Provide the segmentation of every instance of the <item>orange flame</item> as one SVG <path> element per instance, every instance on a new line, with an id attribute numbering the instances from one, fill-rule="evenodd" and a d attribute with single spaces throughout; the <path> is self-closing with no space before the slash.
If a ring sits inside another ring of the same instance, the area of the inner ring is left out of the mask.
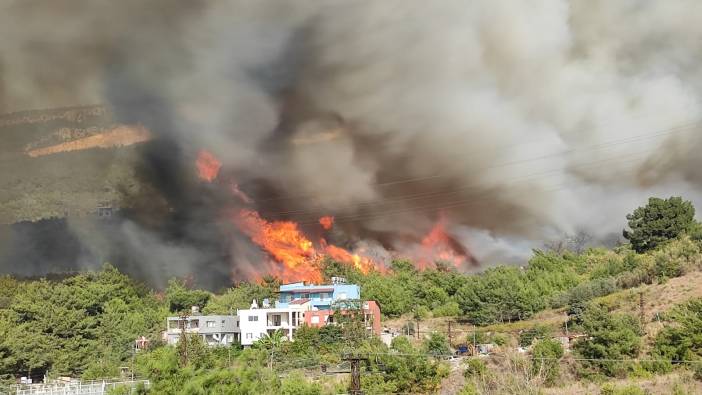
<path id="1" fill-rule="evenodd" d="M 434 266 L 436 261 L 442 261 L 451 263 L 458 268 L 465 264 L 468 259 L 467 255 L 458 251 L 455 244 L 458 244 L 448 234 L 446 230 L 446 219 L 442 215 L 428 234 L 422 239 L 420 256 L 416 258 L 418 268 L 421 270 Z"/>
<path id="2" fill-rule="evenodd" d="M 362 257 L 357 254 L 353 254 L 342 248 L 333 245 L 329 245 L 322 239 L 322 244 L 325 254 L 335 260 L 353 265 L 358 270 L 365 274 L 376 268 L 375 264 L 369 257 Z"/>
<path id="3" fill-rule="evenodd" d="M 204 150 L 200 150 L 196 161 L 196 165 L 198 172 L 199 177 L 205 181 L 212 182 L 217 176 L 221 167 L 221 163 L 213 154 L 208 151 Z"/>
<path id="4" fill-rule="evenodd" d="M 320 250 L 316 249 L 313 244 L 301 231 L 296 222 L 286 221 L 268 221 L 262 218 L 256 211 L 243 209 L 238 214 L 234 221 L 243 232 L 250 237 L 252 241 L 261 247 L 280 265 L 266 268 L 269 273 L 277 276 L 286 281 L 297 281 L 304 280 L 317 283 L 323 281 L 319 266 L 316 263 L 324 254 L 336 260 L 353 266 L 365 274 L 376 267 L 375 263 L 369 258 L 353 254 L 343 248 L 327 244 L 325 240 L 320 240 Z"/>
<path id="5" fill-rule="evenodd" d="M 334 217 L 332 216 L 324 216 L 319 219 L 320 226 L 321 225 L 325 230 L 329 230 L 332 228 L 334 221 Z"/>

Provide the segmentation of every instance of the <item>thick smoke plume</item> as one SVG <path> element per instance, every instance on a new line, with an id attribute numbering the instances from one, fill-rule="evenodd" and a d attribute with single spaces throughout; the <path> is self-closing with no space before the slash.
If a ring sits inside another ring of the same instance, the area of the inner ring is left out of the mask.
<path id="1" fill-rule="evenodd" d="M 253 207 L 268 219 L 293 219 L 314 230 L 321 215 L 335 215 L 334 236 L 347 246 L 372 246 L 381 255 L 417 244 L 441 214 L 449 219 L 452 235 L 484 264 L 523 260 L 530 248 L 566 233 L 587 232 L 599 243 L 620 232 L 626 214 L 651 195 L 683 195 L 701 205 L 699 165 L 702 72 L 697 64 L 702 52 L 701 2 L 695 1 L 455 1 L 188 1 L 44 1 L 9 1 L 0 10 L 0 112 L 96 103 L 107 104 L 124 124 L 143 124 L 156 136 L 157 144 L 145 152 L 143 174 L 158 186 L 177 214 L 157 227 L 137 215 L 111 234 L 144 265 L 149 278 L 207 270 L 223 276 L 245 277 L 255 270 L 261 254 L 243 236 L 219 222 L 224 206 L 250 206 L 225 191 L 232 182 L 254 201 Z M 202 186 L 191 174 L 197 151 L 210 150 L 223 164 L 218 185 Z M 102 243 L 88 241 L 88 251 Z M 76 232 L 89 241 L 91 232 Z"/>

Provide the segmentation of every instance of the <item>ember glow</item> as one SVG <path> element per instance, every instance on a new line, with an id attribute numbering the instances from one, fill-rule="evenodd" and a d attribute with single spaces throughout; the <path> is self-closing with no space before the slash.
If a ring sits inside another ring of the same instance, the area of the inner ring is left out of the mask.
<path id="1" fill-rule="evenodd" d="M 321 225 L 325 230 L 329 230 L 332 228 L 334 221 L 334 217 L 332 216 L 324 216 L 319 219 L 320 226 Z"/>
<path id="2" fill-rule="evenodd" d="M 363 273 L 376 269 L 381 270 L 370 258 L 351 253 L 343 248 L 329 244 L 322 238 L 317 247 L 305 236 L 299 228 L 297 223 L 290 221 L 268 221 L 262 218 L 256 211 L 245 209 L 239 212 L 234 219 L 235 223 L 243 233 L 250 237 L 252 241 L 263 249 L 279 265 L 268 269 L 268 273 L 279 277 L 285 281 L 298 281 L 321 282 L 322 276 L 318 263 L 321 258 L 328 256 L 337 261 L 351 265 Z"/>
<path id="3" fill-rule="evenodd" d="M 199 177 L 203 180 L 210 182 L 212 182 L 217 176 L 221 167 L 221 163 L 213 154 L 208 151 L 204 150 L 200 150 L 197 158 L 196 165 Z"/>

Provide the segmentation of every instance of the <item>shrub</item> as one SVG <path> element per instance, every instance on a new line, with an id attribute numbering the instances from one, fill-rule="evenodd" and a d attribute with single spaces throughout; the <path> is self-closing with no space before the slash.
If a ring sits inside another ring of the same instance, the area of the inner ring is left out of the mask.
<path id="1" fill-rule="evenodd" d="M 668 316 L 671 319 L 677 324 L 673 326 L 668 326 L 659 332 L 655 339 L 653 349 L 653 355 L 658 359 L 664 359 L 671 362 L 652 364 L 648 366 L 649 370 L 657 372 L 665 372 L 670 370 L 673 361 L 688 360 L 702 360 L 702 298 L 692 300 L 675 308 Z M 702 366 L 702 362 L 693 366 L 696 367 Z"/>
<path id="2" fill-rule="evenodd" d="M 443 305 L 435 308 L 433 311 L 433 317 L 448 317 L 457 316 L 461 314 L 461 310 L 457 302 L 451 301 Z"/>
<path id="3" fill-rule="evenodd" d="M 322 391 L 320 384 L 308 382 L 302 374 L 295 373 L 281 380 L 281 386 L 280 393 L 283 395 L 320 395 Z"/>
<path id="4" fill-rule="evenodd" d="M 479 393 L 474 383 L 467 383 L 461 390 L 458 394 L 459 395 L 479 395 Z"/>
<path id="5" fill-rule="evenodd" d="M 534 345 L 533 352 L 533 356 L 531 369 L 533 375 L 540 375 L 546 384 L 552 385 L 560 375 L 560 360 L 564 354 L 564 350 L 560 342 L 552 339 L 544 339 L 539 341 Z"/>
<path id="6" fill-rule="evenodd" d="M 507 335 L 500 333 L 499 333 L 492 335 L 491 342 L 498 346 L 502 346 L 506 345 L 509 339 Z"/>
<path id="7" fill-rule="evenodd" d="M 576 353 L 580 358 L 591 359 L 581 362 L 581 373 L 585 375 L 602 374 L 613 377 L 624 377 L 628 369 L 627 365 L 614 360 L 631 359 L 637 357 L 640 350 L 642 330 L 638 321 L 635 317 L 623 314 L 612 314 L 600 305 L 589 305 L 582 316 L 582 327 L 590 337 L 577 342 L 574 347 Z"/>
<path id="8" fill-rule="evenodd" d="M 686 237 L 679 240 L 677 240 L 666 245 L 653 253 L 654 264 L 652 270 L 654 276 L 660 280 L 682 276 L 694 268 L 699 268 L 700 264 L 699 258 L 700 250 L 699 246 Z"/>
<path id="9" fill-rule="evenodd" d="M 604 395 L 648 395 L 647 392 L 640 388 L 635 386 L 636 385 L 631 385 L 623 387 L 617 387 L 612 384 L 606 384 L 601 387 L 601 394 Z"/>
<path id="10" fill-rule="evenodd" d="M 551 302 L 552 307 L 556 308 L 564 306 L 569 304 L 586 302 L 595 298 L 610 294 L 619 290 L 616 279 L 612 277 L 608 277 L 606 278 L 600 278 L 584 282 L 578 285 L 566 292 L 555 295 Z"/>
<path id="11" fill-rule="evenodd" d="M 431 314 L 431 311 L 425 306 L 418 306 L 415 310 L 414 318 L 420 320 L 428 319 Z"/>
<path id="12" fill-rule="evenodd" d="M 523 331 L 520 333 L 519 342 L 520 346 L 525 347 L 531 346 L 534 340 L 539 340 L 547 338 L 551 335 L 551 330 L 549 327 L 542 325 L 539 325 Z"/>
<path id="13" fill-rule="evenodd" d="M 429 354 L 438 356 L 441 355 L 447 355 L 451 353 L 450 347 L 448 341 L 444 335 L 440 333 L 432 332 L 428 338 L 424 340 L 423 345 L 424 352 Z"/>
<path id="14" fill-rule="evenodd" d="M 626 272 L 619 275 L 616 280 L 616 284 L 618 288 L 625 289 L 633 288 L 638 286 L 642 284 L 652 284 L 654 277 L 652 271 L 644 268 L 638 268 L 630 272 Z"/>
<path id="15" fill-rule="evenodd" d="M 489 340 L 487 334 L 483 331 L 479 330 L 475 330 L 468 333 L 466 338 L 466 342 L 470 344 L 477 343 L 475 344 L 480 344 L 487 343 Z"/>
<path id="16" fill-rule="evenodd" d="M 485 362 L 477 358 L 469 358 L 464 362 L 465 366 L 464 375 L 467 379 L 468 378 L 479 376 L 484 376 L 487 371 L 487 366 Z"/>

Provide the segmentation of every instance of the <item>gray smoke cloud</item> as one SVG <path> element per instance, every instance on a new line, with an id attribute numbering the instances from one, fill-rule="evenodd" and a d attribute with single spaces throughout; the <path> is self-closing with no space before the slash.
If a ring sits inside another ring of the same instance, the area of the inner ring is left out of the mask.
<path id="1" fill-rule="evenodd" d="M 120 120 L 145 124 L 158 136 L 172 142 L 173 151 L 158 153 L 165 163 L 190 166 L 195 151 L 202 148 L 212 151 L 224 163 L 223 174 L 231 175 L 256 200 L 256 208 L 269 218 L 292 218 L 310 226 L 322 215 L 335 215 L 345 243 L 391 249 L 422 239 L 441 211 L 449 218 L 453 234 L 484 263 L 518 262 L 547 239 L 583 230 L 603 242 L 624 227 L 624 215 L 653 195 L 683 195 L 702 207 L 699 166 L 702 72 L 696 64 L 702 52 L 701 3 L 694 1 L 496 1 L 338 1 L 316 2 L 272 1 L 94 1 L 5 2 L 0 16 L 0 56 L 0 112 L 100 102 L 112 107 Z M 160 247 L 159 236 L 139 236 L 134 249 L 186 258 L 200 255 Z M 192 188 L 173 174 L 159 179 L 176 191 Z M 239 239 L 231 255 L 255 266 Z M 183 210 L 211 212 L 187 200 Z M 146 231 L 128 228 L 128 236 Z"/>

